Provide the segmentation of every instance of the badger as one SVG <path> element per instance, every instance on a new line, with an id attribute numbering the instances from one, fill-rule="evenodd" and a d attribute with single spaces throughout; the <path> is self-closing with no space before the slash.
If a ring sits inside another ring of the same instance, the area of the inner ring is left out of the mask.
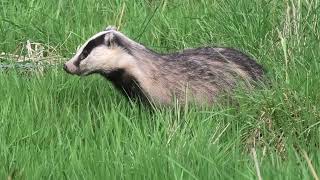
<path id="1" fill-rule="evenodd" d="M 120 91 L 127 97 L 131 99 L 137 99 L 157 105 L 171 105 L 177 102 L 184 104 L 189 102 L 193 102 L 197 104 L 213 104 L 217 102 L 220 96 L 224 94 L 231 94 L 238 85 L 244 85 L 244 87 L 251 89 L 256 83 L 261 81 L 264 75 L 264 68 L 247 55 L 233 48 L 215 47 L 204 47 L 182 50 L 178 52 L 164 54 L 156 52 L 131 39 L 119 31 L 113 26 L 109 26 L 104 30 L 96 34 L 90 38 L 81 46 L 73 57 L 64 64 L 64 70 L 68 73 L 73 75 L 86 76 L 95 73 L 100 74 L 108 80 Z"/>

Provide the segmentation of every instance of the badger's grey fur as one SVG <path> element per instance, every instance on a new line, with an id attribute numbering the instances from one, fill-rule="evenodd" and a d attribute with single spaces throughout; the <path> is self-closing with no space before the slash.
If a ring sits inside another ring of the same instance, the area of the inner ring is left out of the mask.
<path id="1" fill-rule="evenodd" d="M 246 55 L 239 51 L 231 48 L 220 48 L 208 47 L 183 50 L 183 51 L 170 54 L 159 54 L 130 39 L 113 27 L 108 27 L 103 31 L 98 33 L 89 39 L 78 51 L 74 57 L 64 64 L 64 68 L 69 74 L 86 75 L 94 73 L 98 73 L 110 80 L 115 86 L 118 89 L 130 98 L 137 98 L 160 105 L 165 105 L 172 104 L 174 99 L 178 100 L 182 104 L 189 100 L 199 104 L 210 104 L 216 102 L 218 96 L 224 93 L 229 93 L 241 82 L 247 87 L 251 87 L 252 83 L 261 80 L 264 73 L 263 68 L 252 59 Z"/>

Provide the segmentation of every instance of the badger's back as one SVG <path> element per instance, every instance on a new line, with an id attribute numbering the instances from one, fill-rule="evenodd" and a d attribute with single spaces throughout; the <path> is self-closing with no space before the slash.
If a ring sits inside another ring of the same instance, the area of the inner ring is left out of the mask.
<path id="1" fill-rule="evenodd" d="M 175 53 L 162 55 L 163 59 L 165 60 L 159 71 L 162 75 L 164 83 L 171 92 L 175 92 L 175 96 L 182 100 L 189 92 L 195 101 L 204 102 L 210 102 L 215 101 L 218 95 L 222 93 L 229 93 L 239 84 L 243 84 L 247 87 L 252 86 L 255 81 L 259 81 L 262 79 L 264 72 L 262 66 L 245 54 L 237 50 L 230 48 L 223 48 L 203 47 L 205 48 L 188 49 Z"/>
<path id="2" fill-rule="evenodd" d="M 181 68 L 182 72 L 184 72 L 183 69 L 185 70 L 198 71 L 199 75 L 205 75 L 211 71 L 221 70 L 225 69 L 226 66 L 231 65 L 235 65 L 241 70 L 247 73 L 249 77 L 253 80 L 258 80 L 262 78 L 264 71 L 261 65 L 260 65 L 254 60 L 247 55 L 238 50 L 231 48 L 224 48 L 202 47 L 204 48 L 187 49 L 183 51 L 164 55 L 163 56 L 167 61 L 169 65 L 176 65 Z"/>

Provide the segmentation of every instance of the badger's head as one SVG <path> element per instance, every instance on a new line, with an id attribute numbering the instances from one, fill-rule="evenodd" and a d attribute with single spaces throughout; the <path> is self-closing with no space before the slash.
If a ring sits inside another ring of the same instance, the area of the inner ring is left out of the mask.
<path id="1" fill-rule="evenodd" d="M 96 72 L 103 73 L 109 73 L 117 69 L 126 68 L 123 66 L 127 66 L 132 58 L 130 54 L 128 45 L 125 40 L 119 32 L 113 27 L 107 27 L 104 31 L 100 32 L 93 36 L 86 42 L 82 46 L 71 59 L 64 64 L 64 70 L 70 74 L 81 75 L 86 75 L 91 74 Z"/>

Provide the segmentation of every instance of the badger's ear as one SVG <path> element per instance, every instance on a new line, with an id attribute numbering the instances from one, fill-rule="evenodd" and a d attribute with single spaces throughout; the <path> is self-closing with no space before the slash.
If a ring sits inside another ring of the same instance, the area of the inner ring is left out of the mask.
<path id="1" fill-rule="evenodd" d="M 114 26 L 109 26 L 105 28 L 105 31 L 108 31 L 113 30 L 117 31 L 117 28 Z"/>
<path id="2" fill-rule="evenodd" d="M 110 31 L 111 32 L 106 33 L 104 39 L 105 44 L 109 47 L 113 47 L 117 45 L 116 42 L 116 34 L 115 36 L 114 32 Z"/>

